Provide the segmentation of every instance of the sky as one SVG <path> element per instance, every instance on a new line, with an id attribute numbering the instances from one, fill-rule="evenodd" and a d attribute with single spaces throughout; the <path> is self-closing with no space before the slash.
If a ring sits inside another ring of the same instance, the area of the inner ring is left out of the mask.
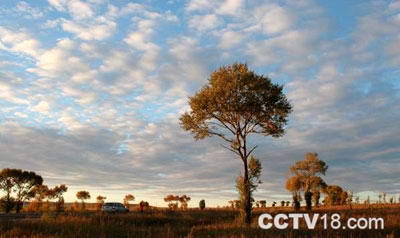
<path id="1" fill-rule="evenodd" d="M 166 206 L 163 197 L 168 194 L 186 194 L 192 197 L 191 206 L 197 206 L 200 199 L 204 199 L 209 206 L 226 205 L 228 200 L 238 199 L 233 182 L 240 173 L 242 164 L 234 155 L 224 149 L 217 138 L 195 141 L 191 135 L 180 128 L 178 118 L 188 109 L 187 99 L 206 84 L 209 74 L 221 66 L 239 62 L 247 63 L 251 69 L 284 86 L 284 90 L 293 107 L 285 134 L 282 138 L 253 137 L 250 142 L 258 147 L 254 154 L 263 162 L 262 183 L 255 195 L 256 200 L 290 200 L 290 193 L 284 188 L 289 166 L 309 152 L 315 152 L 330 166 L 324 179 L 329 184 L 337 184 L 363 198 L 382 192 L 398 197 L 400 193 L 400 79 L 400 1 L 370 1 L 256 0 L 116 1 L 102 0 L 38 0 L 24 1 L 0 0 L 0 166 L 32 170 L 43 176 L 47 185 L 68 184 L 69 190 L 65 196 L 67 201 L 74 201 L 76 191 L 89 190 L 93 199 L 101 193 L 109 201 L 120 201 L 127 192 L 135 195 L 136 201 L 147 200 L 151 205 Z"/>

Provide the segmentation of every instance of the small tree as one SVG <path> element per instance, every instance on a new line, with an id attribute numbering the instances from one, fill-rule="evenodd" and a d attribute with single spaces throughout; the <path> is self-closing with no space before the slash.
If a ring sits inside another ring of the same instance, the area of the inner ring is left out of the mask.
<path id="1" fill-rule="evenodd" d="M 387 201 L 386 199 L 387 193 L 385 192 L 383 192 L 382 196 L 383 200 L 383 204 L 384 202 L 386 205 Z"/>
<path id="2" fill-rule="evenodd" d="M 31 203 L 30 210 L 38 211 L 43 210 L 43 200 L 48 197 L 51 196 L 51 191 L 48 187 L 47 185 L 38 185 L 40 186 L 36 186 L 33 191 L 35 195 L 35 200 Z"/>
<path id="3" fill-rule="evenodd" d="M 300 194 L 301 184 L 300 178 L 296 176 L 293 176 L 286 181 L 286 189 L 292 192 L 293 204 L 294 210 L 299 210 L 300 208 L 300 204 L 301 198 Z"/>
<path id="4" fill-rule="evenodd" d="M 291 106 L 283 92 L 283 87 L 279 85 L 272 83 L 270 79 L 262 75 L 258 75 L 249 69 L 246 64 L 234 64 L 219 69 L 211 74 L 208 84 L 193 96 L 189 100 L 191 111 L 183 114 L 180 118 L 181 127 L 185 130 L 191 132 L 196 140 L 212 136 L 216 136 L 223 140 L 226 144 L 224 147 L 237 155 L 243 164 L 243 173 L 242 177 L 243 183 L 243 204 L 244 222 L 249 225 L 251 221 L 251 187 L 249 181 L 249 165 L 248 161 L 256 146 L 249 147 L 249 136 L 253 134 L 276 137 L 281 137 L 284 133 L 284 128 L 287 123 L 287 117 L 291 110 Z"/>
<path id="5" fill-rule="evenodd" d="M 266 208 L 266 201 L 265 200 L 261 200 L 259 201 L 261 208 Z"/>
<path id="6" fill-rule="evenodd" d="M 141 214 L 142 213 L 143 213 L 145 208 L 149 207 L 149 203 L 145 201 L 141 201 L 139 204 Z"/>
<path id="7" fill-rule="evenodd" d="M 81 210 L 85 210 L 86 209 L 85 204 L 85 202 L 84 201 L 91 198 L 90 193 L 87 191 L 78 191 L 76 195 L 77 199 L 81 200 Z"/>
<path id="8" fill-rule="evenodd" d="M 96 198 L 96 202 L 97 210 L 101 210 L 102 207 L 106 199 L 106 197 L 104 196 L 98 195 Z"/>
<path id="9" fill-rule="evenodd" d="M 206 206 L 205 201 L 203 198 L 202 200 L 200 200 L 199 204 L 199 208 L 202 210 L 204 210 Z"/>
<path id="10" fill-rule="evenodd" d="M 311 211 L 312 205 L 312 201 L 313 193 L 321 191 L 322 189 L 326 187 L 326 184 L 321 177 L 317 175 L 324 175 L 328 167 L 325 162 L 319 159 L 317 153 L 305 153 L 305 160 L 297 161 L 292 167 L 291 165 L 290 170 L 293 175 L 293 177 L 289 179 L 288 183 L 295 183 L 296 195 L 299 196 L 298 191 L 300 190 L 304 191 L 304 198 L 306 202 L 307 209 Z M 293 187 L 287 185 L 288 189 L 293 192 Z"/>
<path id="11" fill-rule="evenodd" d="M 248 181 L 250 189 L 250 197 L 251 201 L 254 201 L 253 194 L 254 190 L 255 192 L 258 186 L 258 185 L 262 183 L 260 179 L 262 169 L 261 162 L 253 156 L 251 156 L 248 162 L 249 177 L 249 181 Z M 242 205 L 246 204 L 245 203 L 246 195 L 245 197 L 246 191 L 246 187 L 244 181 L 244 177 L 240 175 L 237 179 L 236 184 L 236 189 L 238 190 L 239 194 L 239 201 L 240 199 Z M 245 216 L 244 212 L 243 214 L 244 209 L 242 206 L 242 216 Z"/>
<path id="12" fill-rule="evenodd" d="M 164 198 L 164 201 L 168 203 L 168 207 L 171 209 L 172 209 L 176 210 L 178 207 L 178 202 L 180 198 L 179 196 L 171 195 L 172 194 L 168 195 Z"/>
<path id="13" fill-rule="evenodd" d="M 183 195 L 179 197 L 179 201 L 181 204 L 181 209 L 182 209 L 186 210 L 188 206 L 188 202 L 192 199 L 190 197 L 186 195 Z"/>
<path id="14" fill-rule="evenodd" d="M 51 199 L 57 199 L 56 204 L 56 211 L 61 212 L 59 211 L 64 211 L 64 199 L 63 195 L 66 191 L 67 193 L 68 187 L 64 184 L 59 185 L 61 186 L 56 186 L 49 191 L 49 196 L 47 196 Z"/>
<path id="15" fill-rule="evenodd" d="M 320 195 L 320 191 L 316 190 L 315 190 L 312 195 L 312 198 L 314 202 L 314 206 L 317 207 L 319 206 Z"/>
<path id="16" fill-rule="evenodd" d="M 347 198 L 345 202 L 345 203 L 349 205 L 350 209 L 352 209 L 353 199 L 353 192 L 349 190 L 347 193 Z"/>
<path id="17" fill-rule="evenodd" d="M 326 194 L 325 201 L 326 205 L 345 205 L 348 199 L 348 193 L 343 190 L 340 186 L 334 185 L 329 185 L 322 191 Z"/>
<path id="18" fill-rule="evenodd" d="M 240 209 L 242 206 L 242 202 L 239 200 L 234 200 L 234 205 L 235 209 Z"/>
<path id="19" fill-rule="evenodd" d="M 135 199 L 135 197 L 131 194 L 127 194 L 124 198 L 123 203 L 124 201 L 125 208 L 126 206 L 129 210 L 129 203 L 130 201 L 134 201 Z"/>

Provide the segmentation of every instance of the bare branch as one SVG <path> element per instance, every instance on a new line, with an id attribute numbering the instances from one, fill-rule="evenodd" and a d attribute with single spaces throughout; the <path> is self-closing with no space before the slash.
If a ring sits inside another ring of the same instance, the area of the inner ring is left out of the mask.
<path id="1" fill-rule="evenodd" d="M 220 144 L 223 148 L 227 149 L 232 152 L 236 154 L 237 155 L 242 159 L 241 154 L 237 151 L 222 144 Z"/>
<path id="2" fill-rule="evenodd" d="M 248 153 L 249 156 L 257 147 L 257 145 L 255 146 L 251 149 L 250 150 Z"/>
<path id="3" fill-rule="evenodd" d="M 230 124 L 233 128 L 233 129 L 226 125 L 222 119 L 223 118 L 220 118 L 213 113 L 210 113 L 212 117 L 222 123 L 223 126 L 227 129 L 233 134 L 235 134 L 235 131 L 233 130 L 237 129 L 233 126 L 235 125 Z"/>
<path id="4" fill-rule="evenodd" d="M 233 143 L 233 140 L 231 140 L 225 137 L 223 134 L 211 131 L 210 129 L 208 132 L 208 133 L 214 135 L 215 135 L 221 138 L 227 142 L 229 143 Z"/>

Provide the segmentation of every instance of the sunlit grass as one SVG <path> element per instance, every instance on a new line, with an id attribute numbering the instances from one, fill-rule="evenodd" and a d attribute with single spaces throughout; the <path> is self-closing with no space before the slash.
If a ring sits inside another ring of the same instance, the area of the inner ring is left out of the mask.
<path id="1" fill-rule="evenodd" d="M 229 209 L 207 209 L 203 211 L 196 209 L 184 211 L 153 210 L 142 213 L 134 211 L 127 214 L 116 214 L 106 215 L 96 212 L 77 212 L 59 213 L 47 212 L 42 214 L 41 218 L 10 221 L 1 221 L 0 226 L 0 237 L 167 237 L 283 237 L 400 237 L 400 206 L 394 206 L 390 208 L 370 208 L 347 210 L 328 209 L 316 211 L 320 213 L 330 213 L 339 212 L 344 220 L 350 217 L 382 217 L 385 221 L 385 229 L 373 231 L 358 230 L 354 231 L 346 230 L 323 230 L 320 225 L 314 230 L 304 229 L 304 224 L 300 224 L 301 230 L 279 230 L 275 229 L 263 230 L 258 227 L 256 219 L 260 213 L 267 211 L 271 213 L 290 212 L 279 208 L 271 209 L 255 209 L 253 223 L 249 226 L 242 226 L 238 219 L 239 211 Z"/>

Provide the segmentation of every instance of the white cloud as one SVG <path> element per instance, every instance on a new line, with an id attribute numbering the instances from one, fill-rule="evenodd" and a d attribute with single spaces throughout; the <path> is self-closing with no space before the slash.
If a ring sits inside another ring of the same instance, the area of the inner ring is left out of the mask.
<path id="1" fill-rule="evenodd" d="M 70 12 L 73 16 L 74 18 L 79 19 L 83 19 L 92 17 L 94 14 L 89 4 L 85 3 L 81 1 L 75 0 L 71 0 L 68 6 Z"/>
<path id="2" fill-rule="evenodd" d="M 128 3 L 128 4 L 121 8 L 119 15 L 125 15 L 129 14 L 142 12 L 146 11 L 146 6 L 143 5 L 138 3 Z"/>
<path id="3" fill-rule="evenodd" d="M 94 21 L 89 23 L 88 22 L 84 23 L 74 22 L 76 21 L 64 20 L 62 26 L 63 30 L 75 34 L 79 38 L 86 40 L 103 40 L 112 36 L 116 28 L 116 23 L 110 20 L 103 18 L 99 18 Z"/>
<path id="4" fill-rule="evenodd" d="M 17 104 L 27 104 L 30 103 L 26 100 L 18 96 L 15 91 L 13 86 L 9 83 L 2 81 L 0 81 L 0 98 L 1 98 L 9 102 Z"/>
<path id="5" fill-rule="evenodd" d="M 317 36 L 314 32 L 306 30 L 302 31 L 295 31 L 288 31 L 278 36 L 261 41 L 255 41 L 248 43 L 248 47 L 247 52 L 252 59 L 252 62 L 257 65 L 264 64 L 274 64 L 279 63 L 285 60 L 285 64 L 282 65 L 282 70 L 288 73 L 296 73 L 297 70 L 306 68 L 316 63 L 316 58 L 311 56 L 317 53 L 318 50 L 317 45 L 313 45 Z"/>
<path id="6" fill-rule="evenodd" d="M 41 101 L 31 109 L 34 111 L 35 111 L 39 112 L 43 114 L 47 114 L 48 115 L 50 113 L 51 109 L 50 104 L 48 102 L 44 101 Z"/>
<path id="7" fill-rule="evenodd" d="M 65 9 L 65 5 L 67 4 L 68 0 L 48 0 L 49 4 L 59 11 L 64 11 Z"/>
<path id="8" fill-rule="evenodd" d="M 395 0 L 391 2 L 389 6 L 389 9 L 392 10 L 396 10 L 400 9 L 400 2 L 399 0 Z"/>
<path id="9" fill-rule="evenodd" d="M 94 13 L 90 5 L 91 4 L 86 3 L 79 0 L 48 0 L 49 4 L 59 11 L 65 11 L 67 10 L 74 19 L 79 20 L 90 18 L 94 16 Z"/>
<path id="10" fill-rule="evenodd" d="M 244 33 L 240 32 L 231 31 L 227 30 L 229 31 L 223 31 L 221 34 L 220 38 L 219 47 L 223 49 L 228 49 L 238 44 L 243 40 L 245 36 Z"/>
<path id="11" fill-rule="evenodd" d="M 28 118 L 28 115 L 25 113 L 19 112 L 15 112 L 14 115 L 20 118 Z"/>
<path id="12" fill-rule="evenodd" d="M 40 42 L 32 37 L 27 33 L 24 31 L 15 32 L 8 29 L 0 26 L 0 47 L 2 44 L 4 49 L 19 53 L 22 53 L 29 56 L 35 57 L 41 54 L 40 43 Z"/>
<path id="13" fill-rule="evenodd" d="M 76 101 L 77 102 L 82 105 L 94 103 L 98 98 L 98 94 L 92 91 L 89 91 L 82 89 L 69 85 L 63 85 L 63 86 L 61 89 L 63 93 L 63 95 L 73 97 Z"/>
<path id="14" fill-rule="evenodd" d="M 212 9 L 214 6 L 214 2 L 216 1 L 206 0 L 191 0 L 187 3 L 186 8 L 186 10 L 189 11 L 200 11 Z"/>
<path id="15" fill-rule="evenodd" d="M 143 51 L 142 55 L 139 62 L 141 66 L 148 70 L 152 70 L 156 67 L 156 63 L 158 59 L 158 51 L 161 48 L 150 40 L 154 32 L 153 28 L 154 28 L 156 24 L 154 20 L 146 19 L 141 19 L 137 21 L 138 28 L 137 31 L 130 33 L 124 40 L 127 44 L 133 48 L 139 51 Z"/>
<path id="16" fill-rule="evenodd" d="M 43 24 L 43 28 L 54 28 L 61 24 L 62 23 L 62 19 L 55 19 L 53 20 L 45 20 L 47 21 Z"/>
<path id="17" fill-rule="evenodd" d="M 294 20 L 293 17 L 294 14 L 291 13 L 286 9 L 277 5 L 271 4 L 261 7 L 257 7 L 255 10 L 255 16 L 259 22 L 259 26 L 264 33 L 269 34 L 277 34 L 289 29 L 292 25 Z"/>
<path id="18" fill-rule="evenodd" d="M 198 15 L 192 16 L 189 22 L 189 27 L 196 29 L 200 31 L 205 31 L 214 29 L 218 27 L 222 24 L 222 22 L 218 17 L 217 15 L 213 14 L 209 14 L 207 15 Z"/>
<path id="19" fill-rule="evenodd" d="M 27 2 L 23 1 L 20 1 L 16 6 L 16 10 L 23 13 L 25 18 L 33 18 L 35 19 L 40 18 L 44 16 L 44 13 L 40 10 L 38 8 L 34 8 L 30 6 Z"/>
<path id="20" fill-rule="evenodd" d="M 241 10 L 245 10 L 243 9 L 245 1 L 243 0 L 225 0 L 219 7 L 217 10 L 217 13 L 222 14 L 234 15 L 238 13 Z"/>
<path id="21" fill-rule="evenodd" d="M 61 39 L 54 48 L 44 51 L 41 55 L 37 57 L 36 67 L 28 69 L 28 71 L 33 72 L 41 76 L 53 78 L 56 78 L 61 76 L 64 77 L 80 71 L 88 71 L 89 69 L 87 65 L 80 58 L 76 57 L 72 53 L 77 46 L 75 42 L 71 40 L 66 38 L 67 39 Z M 70 67 L 65 67 L 67 63 Z"/>

